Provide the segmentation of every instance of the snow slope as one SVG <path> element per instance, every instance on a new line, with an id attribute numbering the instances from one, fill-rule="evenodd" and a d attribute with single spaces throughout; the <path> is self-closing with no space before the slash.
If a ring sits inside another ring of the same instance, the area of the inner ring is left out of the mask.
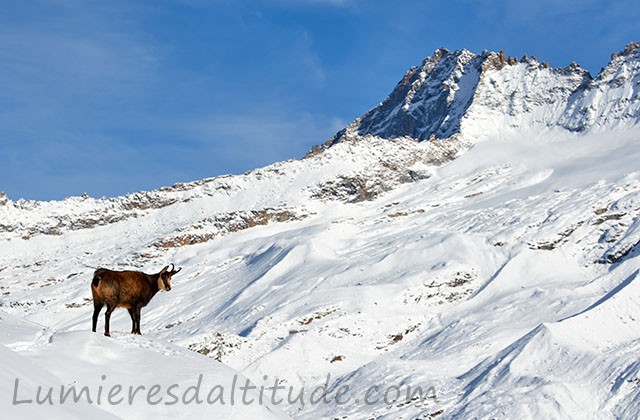
<path id="1" fill-rule="evenodd" d="M 355 124 L 345 130 L 345 137 L 305 159 L 281 162 L 237 176 L 220 177 L 112 199 L 72 198 L 57 202 L 5 201 L 0 207 L 0 358 L 13 367 L 0 381 L 3 407 L 36 417 L 44 407 L 10 405 L 15 376 L 36 384 L 101 384 L 101 374 L 124 385 L 180 384 L 183 389 L 196 382 L 200 373 L 210 382 L 230 387 L 237 371 L 258 387 L 278 384 L 303 398 L 281 404 L 177 406 L 53 405 L 51 416 L 184 417 L 214 413 L 221 418 L 328 418 L 636 418 L 640 416 L 640 181 L 637 112 L 637 48 L 615 58 L 601 76 L 587 79 L 577 67 L 562 72 L 529 62 L 487 68 L 486 56 L 502 62 L 498 54 L 452 53 L 443 75 L 456 86 L 453 96 L 423 95 L 418 87 L 406 104 L 441 103 L 458 123 L 437 122 L 446 139 L 419 142 L 409 136 L 359 134 Z M 117 310 L 112 317 L 112 339 L 90 332 L 90 280 L 94 267 L 137 268 L 153 273 L 170 262 L 183 267 L 169 293 L 159 293 L 142 312 L 142 337 L 128 335 L 131 323 L 125 310 Z M 571 125 L 582 104 L 600 91 L 582 128 Z M 477 74 L 456 66 L 461 56 L 468 64 L 480 60 L 484 66 Z M 328 391 L 323 401 L 309 401 L 316 389 Z M 561 121 L 567 115 L 567 123 L 541 126 L 549 117 Z M 547 97 L 540 84 L 556 95 L 550 103 L 538 98 Z M 386 115 L 370 126 L 385 130 Z M 439 66 L 446 52 L 425 66 Z M 511 108 L 504 108 L 503 97 L 513 98 Z M 611 105 L 614 95 L 625 110 Z M 493 128 L 494 114 L 504 118 Z M 623 114 L 613 119 L 614 107 Z"/>
<path id="2" fill-rule="evenodd" d="M 3 313 L 0 328 L 1 343 L 0 348 L 4 367 L 1 379 L 4 418 L 91 418 L 104 419 L 127 418 L 203 418 L 211 416 L 227 419 L 261 418 L 270 419 L 289 418 L 275 407 L 258 404 L 259 393 L 256 389 L 248 390 L 244 400 L 254 403 L 232 405 L 230 399 L 234 381 L 242 386 L 248 380 L 231 369 L 187 350 L 154 340 L 121 334 L 114 340 L 86 331 L 56 331 L 18 319 Z M 239 389 L 236 399 L 242 403 L 243 394 Z M 61 403 L 61 391 L 68 395 Z M 122 390 L 112 393 L 115 386 Z M 82 397 L 74 401 L 74 394 Z M 158 391 L 149 393 L 156 386 Z"/>

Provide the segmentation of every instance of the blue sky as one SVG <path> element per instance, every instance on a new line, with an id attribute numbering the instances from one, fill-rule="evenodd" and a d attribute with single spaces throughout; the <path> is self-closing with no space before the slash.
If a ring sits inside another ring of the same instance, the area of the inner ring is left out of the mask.
<path id="1" fill-rule="evenodd" d="M 640 41 L 640 9 L 635 1 L 565 0 L 542 0 L 535 2 L 486 0 L 412 1 L 343 0 L 180 0 L 128 1 L 62 0 L 18 1 L 0 0 L 0 189 L 14 199 L 60 199 L 70 195 L 113 196 L 228 173 L 238 173 L 284 159 L 300 157 L 315 144 L 324 142 L 342 127 L 384 99 L 409 67 L 418 63 L 437 48 L 504 51 L 509 55 L 532 54 L 556 67 L 576 61 L 595 75 L 608 61 L 611 53 L 622 49 L 630 41 Z"/>

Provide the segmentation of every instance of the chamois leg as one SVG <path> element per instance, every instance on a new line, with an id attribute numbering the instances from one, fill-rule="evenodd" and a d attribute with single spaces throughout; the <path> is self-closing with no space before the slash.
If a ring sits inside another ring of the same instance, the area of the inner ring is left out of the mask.
<path id="1" fill-rule="evenodd" d="M 105 315 L 105 331 L 104 335 L 106 336 L 110 336 L 110 329 L 109 325 L 110 319 L 111 314 L 115 308 L 114 306 L 107 305 L 107 309 Z"/>
<path id="2" fill-rule="evenodd" d="M 141 315 L 141 307 L 139 306 L 137 306 L 134 311 L 135 315 L 136 323 L 136 331 L 133 333 L 140 335 L 141 335 L 140 325 Z"/>
<path id="3" fill-rule="evenodd" d="M 94 310 L 92 320 L 92 332 L 96 332 L 98 318 L 101 310 L 104 305 L 105 304 L 94 301 Z"/>
<path id="4" fill-rule="evenodd" d="M 135 334 L 136 332 L 136 325 L 137 327 L 136 321 L 135 310 L 132 308 L 127 308 L 132 322 L 132 327 L 131 334 Z"/>

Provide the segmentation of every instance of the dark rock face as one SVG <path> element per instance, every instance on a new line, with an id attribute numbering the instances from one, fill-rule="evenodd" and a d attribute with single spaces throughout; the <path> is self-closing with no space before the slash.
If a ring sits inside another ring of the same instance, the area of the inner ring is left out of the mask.
<path id="1" fill-rule="evenodd" d="M 366 114 L 359 120 L 358 135 L 368 134 L 385 138 L 410 137 L 417 140 L 424 140 L 434 135 L 438 138 L 448 137 L 455 132 L 458 120 L 451 115 L 462 114 L 469 104 L 473 95 L 458 88 L 461 82 L 473 88 L 479 81 L 482 58 L 465 51 L 450 52 L 441 48 L 430 58 L 424 61 L 421 68 L 412 68 L 383 103 Z"/>

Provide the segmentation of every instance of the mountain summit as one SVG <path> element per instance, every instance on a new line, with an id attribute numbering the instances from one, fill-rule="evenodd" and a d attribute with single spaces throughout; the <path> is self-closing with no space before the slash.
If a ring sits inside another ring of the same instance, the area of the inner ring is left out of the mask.
<path id="1" fill-rule="evenodd" d="M 563 68 L 553 68 L 531 56 L 526 55 L 519 59 L 507 56 L 503 51 L 475 54 L 465 49 L 452 52 L 444 48 L 438 49 L 418 66 L 411 67 L 386 99 L 380 104 L 347 126 L 322 146 L 313 150 L 318 151 L 349 138 L 369 135 L 388 139 L 407 137 L 415 140 L 444 139 L 459 134 L 470 139 L 487 136 L 511 128 L 527 128 L 536 129 L 558 127 L 571 131 L 583 132 L 589 130 L 637 123 L 640 119 L 640 43 L 630 43 L 623 51 L 613 54 L 610 62 L 595 78 L 575 63 Z"/>

